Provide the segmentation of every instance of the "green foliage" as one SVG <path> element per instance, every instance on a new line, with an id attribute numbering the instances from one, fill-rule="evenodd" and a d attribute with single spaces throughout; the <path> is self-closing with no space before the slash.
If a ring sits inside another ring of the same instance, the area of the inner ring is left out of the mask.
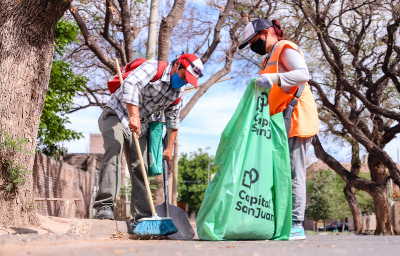
<path id="1" fill-rule="evenodd" d="M 351 212 L 344 194 L 343 190 L 346 184 L 341 177 L 330 170 L 321 170 L 316 172 L 313 180 L 308 182 L 307 187 L 307 193 L 310 197 L 310 204 L 307 205 L 306 210 L 307 219 L 316 220 L 338 219 L 343 220 L 347 217 L 351 216 Z M 364 191 L 356 190 L 356 196 L 362 212 L 374 212 L 373 200 L 371 196 Z M 368 178 L 368 174 L 360 173 L 359 177 Z"/>
<path id="2" fill-rule="evenodd" d="M 68 45 L 74 42 L 80 42 L 77 38 L 80 32 L 79 28 L 76 23 L 75 21 L 68 21 L 63 18 L 56 24 L 55 33 L 55 44 L 56 42 L 55 52 L 60 56 L 61 56 L 66 52 L 67 48 Z"/>
<path id="3" fill-rule="evenodd" d="M 32 171 L 24 170 L 24 166 L 20 165 L 16 166 L 15 167 L 11 161 L 6 161 L 5 164 L 5 169 L 8 175 L 8 184 L 5 189 L 9 192 L 16 188 L 18 186 L 23 186 L 25 182 L 25 175 L 30 174 L 34 171 Z"/>
<path id="4" fill-rule="evenodd" d="M 0 130 L 0 134 L 1 138 L 0 143 L 0 150 L 6 149 L 10 149 L 24 154 L 32 154 L 32 153 L 23 149 L 22 146 L 27 143 L 28 143 L 28 139 L 24 138 L 12 138 L 7 131 Z"/>
<path id="5" fill-rule="evenodd" d="M 374 203 L 373 204 L 373 199 L 367 192 L 359 190 L 356 190 L 356 196 L 360 206 L 362 213 L 370 213 L 375 212 Z M 360 172 L 358 176 L 366 179 L 371 180 L 370 173 L 362 173 Z"/>
<path id="6" fill-rule="evenodd" d="M 44 146 L 41 144 L 37 146 L 40 150 L 40 152 L 57 160 L 61 158 L 63 156 L 68 152 L 67 148 L 66 148 L 61 145 L 55 144 L 51 144 Z"/>
<path id="7" fill-rule="evenodd" d="M 69 118 L 64 116 L 71 108 L 75 94 L 80 91 L 84 91 L 89 78 L 82 76 L 74 75 L 73 68 L 71 64 L 61 60 L 55 60 L 52 65 L 49 85 L 40 122 L 38 134 L 38 145 L 37 150 L 56 159 L 65 154 L 68 150 L 57 143 L 64 141 L 77 140 L 84 136 L 80 133 L 66 128 L 66 124 L 70 123 Z M 57 23 L 55 32 L 56 42 L 55 51 L 61 58 L 67 49 L 67 45 L 77 41 L 77 36 L 79 33 L 79 28 L 75 22 L 62 19 Z"/>
<path id="8" fill-rule="evenodd" d="M 362 213 L 370 213 L 368 214 L 375 212 L 374 203 L 373 204 L 373 199 L 367 192 L 359 190 L 356 190 L 356 196 L 359 203 L 360 207 Z"/>
<path id="9" fill-rule="evenodd" d="M 343 191 L 343 190 L 346 185 L 345 181 L 338 175 L 334 172 L 330 171 L 334 176 L 333 183 L 332 185 L 334 190 L 334 195 L 333 193 L 334 198 L 332 208 L 333 214 L 331 219 L 338 219 L 343 220 L 347 217 L 352 216 L 352 214 L 350 208 L 349 208 L 347 200 Z"/>
<path id="10" fill-rule="evenodd" d="M 310 203 L 306 207 L 306 217 L 311 220 L 323 220 L 332 219 L 335 214 L 334 207 L 334 203 L 336 195 L 336 190 L 334 187 L 335 175 L 332 171 L 328 170 L 321 170 L 316 173 L 314 177 L 313 181 L 309 181 L 307 185 L 307 193 L 310 198 Z"/>
<path id="11" fill-rule="evenodd" d="M 189 211 L 199 212 L 198 211 L 203 200 L 205 191 L 208 185 L 207 179 L 208 177 L 208 166 L 210 162 L 210 175 L 217 172 L 218 167 L 213 165 L 214 157 L 204 152 L 201 148 L 198 151 L 190 153 L 190 157 L 185 153 L 181 154 L 179 161 L 178 184 L 178 201 L 182 201 L 184 203 L 189 205 Z"/>
<path id="12" fill-rule="evenodd" d="M 36 209 L 41 208 L 45 208 L 42 206 L 37 205 L 37 201 L 28 201 L 26 202 L 28 207 L 28 212 L 30 212 Z"/>
<path id="13" fill-rule="evenodd" d="M 8 160 L 2 164 L 3 171 L 7 174 L 7 179 L 4 185 L 6 191 L 10 192 L 15 191 L 18 186 L 23 186 L 25 182 L 26 175 L 32 173 L 32 171 L 24 170 L 24 166 L 21 165 L 15 166 L 12 161 Z M 11 157 L 18 152 L 22 154 L 33 154 L 28 151 L 23 149 L 23 145 L 28 144 L 28 139 L 24 138 L 13 138 L 9 133 L 5 131 L 0 129 L 0 150 L 8 150 L 7 154 Z"/>
<path id="14" fill-rule="evenodd" d="M 126 184 L 128 185 L 121 185 L 120 191 L 120 195 L 123 197 L 125 197 L 126 196 L 128 201 L 130 202 L 131 201 L 132 191 L 132 186 L 131 179 L 128 177 L 124 177 L 126 180 Z M 157 185 L 155 184 L 151 184 L 150 187 L 153 197 L 154 195 L 153 190 L 155 190 L 157 189 Z M 150 177 L 148 178 L 150 182 L 151 183 L 155 181 L 155 177 Z M 153 200 L 154 204 L 156 201 L 157 200 Z"/>
<path id="15" fill-rule="evenodd" d="M 132 188 L 131 179 L 127 177 L 123 177 L 126 179 L 126 184 L 128 185 L 124 186 L 126 185 L 121 185 L 120 194 L 123 198 L 124 197 L 126 196 L 128 201 L 132 200 L 131 199 L 132 192 Z"/>

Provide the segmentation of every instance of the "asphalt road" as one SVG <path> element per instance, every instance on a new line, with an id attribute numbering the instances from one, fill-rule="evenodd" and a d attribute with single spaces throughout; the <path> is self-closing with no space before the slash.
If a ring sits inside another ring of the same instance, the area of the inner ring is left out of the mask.
<path id="1" fill-rule="evenodd" d="M 379 236 L 332 235 L 308 235 L 306 240 L 302 241 L 234 241 L 214 242 L 194 240 L 195 241 L 156 241 L 158 240 L 145 241 L 129 240 L 78 242 L 68 244 L 39 246 L 15 246 L 0 253 L 1 256 L 32 255 L 54 256 L 55 255 L 80 255 L 89 256 L 112 255 L 127 255 L 132 256 L 136 255 L 189 256 L 194 256 L 243 255 L 250 256 L 275 255 L 280 256 L 293 255 L 297 256 L 342 255 L 361 256 L 376 255 L 391 256 L 400 255 L 400 236 L 393 236 L 389 237 Z"/>

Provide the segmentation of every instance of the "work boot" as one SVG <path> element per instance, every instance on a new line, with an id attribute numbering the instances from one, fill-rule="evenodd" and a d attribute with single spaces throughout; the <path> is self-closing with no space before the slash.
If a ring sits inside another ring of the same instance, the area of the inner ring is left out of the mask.
<path id="1" fill-rule="evenodd" d="M 292 226 L 290 235 L 289 239 L 290 241 L 297 240 L 306 240 L 305 233 L 304 229 L 301 223 L 292 222 Z"/>
<path id="2" fill-rule="evenodd" d="M 103 206 L 97 211 L 96 218 L 102 220 L 104 219 L 113 220 L 114 220 L 114 216 L 112 207 L 108 206 Z"/>

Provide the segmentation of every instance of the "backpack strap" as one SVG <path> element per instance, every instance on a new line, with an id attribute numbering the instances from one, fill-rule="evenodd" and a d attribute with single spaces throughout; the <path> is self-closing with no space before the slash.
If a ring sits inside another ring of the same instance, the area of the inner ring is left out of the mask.
<path id="1" fill-rule="evenodd" d="M 170 106 L 174 106 L 178 104 L 181 100 L 182 97 L 179 97 L 175 102 L 170 105 Z"/>
<path id="2" fill-rule="evenodd" d="M 152 80 L 150 81 L 153 82 L 154 82 L 160 79 L 163 74 L 165 70 L 168 65 L 168 62 L 164 61 L 159 61 L 158 64 L 158 69 L 156 74 Z"/>
<path id="3" fill-rule="evenodd" d="M 289 136 L 291 124 L 291 118 L 294 111 L 294 109 L 297 103 L 299 98 L 304 90 L 305 86 L 305 84 L 299 86 L 294 96 L 289 103 L 287 107 L 283 112 L 285 126 L 288 138 Z"/>
<path id="4" fill-rule="evenodd" d="M 299 86 L 297 90 L 289 104 L 290 105 L 294 108 L 296 105 L 301 95 L 304 90 L 305 86 L 305 84 L 304 84 L 300 86 Z"/>

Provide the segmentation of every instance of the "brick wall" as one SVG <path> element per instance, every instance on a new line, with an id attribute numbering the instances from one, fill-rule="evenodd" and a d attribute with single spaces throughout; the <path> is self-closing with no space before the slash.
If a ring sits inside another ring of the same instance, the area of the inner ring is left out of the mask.
<path id="1" fill-rule="evenodd" d="M 97 134 L 90 134 L 90 140 L 89 153 L 102 154 L 104 154 L 103 140 L 102 135 L 101 133 Z"/>
<path id="2" fill-rule="evenodd" d="M 88 193 L 91 189 L 88 189 L 89 179 L 89 172 L 74 167 L 66 163 L 60 162 L 41 154 L 36 154 L 33 170 L 34 188 L 35 198 L 62 198 L 64 199 L 79 198 L 80 200 L 76 202 L 75 218 L 86 218 L 88 214 L 87 211 L 89 203 L 88 200 Z M 56 201 L 37 201 L 37 210 L 39 214 L 47 216 L 56 216 Z"/>

